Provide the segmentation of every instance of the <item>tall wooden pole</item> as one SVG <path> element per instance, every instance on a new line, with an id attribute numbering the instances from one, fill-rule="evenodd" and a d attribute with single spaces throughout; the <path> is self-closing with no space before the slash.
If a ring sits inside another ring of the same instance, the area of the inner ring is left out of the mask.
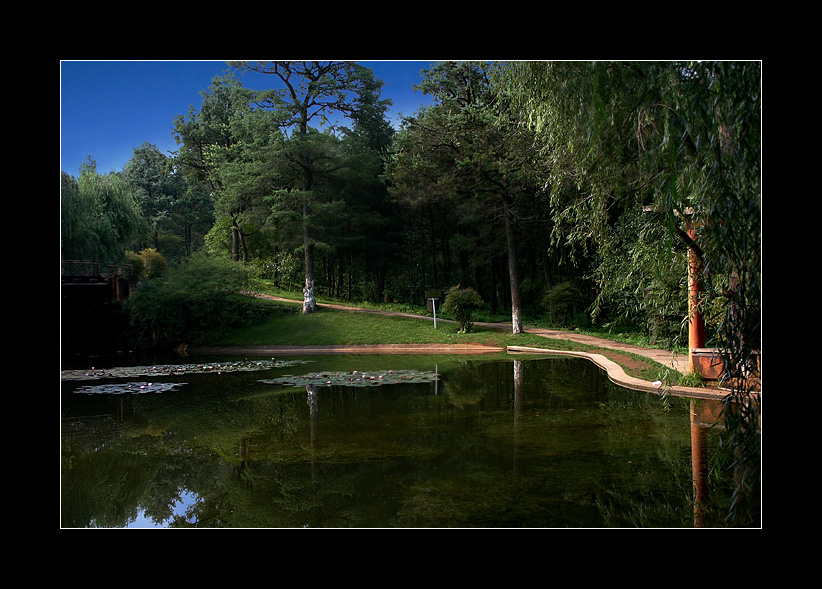
<path id="1" fill-rule="evenodd" d="M 688 286 L 689 338 L 689 364 L 690 372 L 694 371 L 693 349 L 705 347 L 705 326 L 703 314 L 699 306 L 700 295 L 702 288 L 700 276 L 702 269 L 699 257 L 692 247 L 689 247 L 688 258 L 689 267 L 688 272 Z M 690 219 L 687 223 L 687 232 L 692 241 L 695 241 L 695 230 Z"/>

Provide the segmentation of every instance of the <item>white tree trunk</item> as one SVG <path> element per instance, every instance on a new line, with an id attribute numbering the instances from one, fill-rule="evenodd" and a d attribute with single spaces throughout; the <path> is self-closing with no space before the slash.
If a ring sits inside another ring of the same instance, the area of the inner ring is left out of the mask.
<path id="1" fill-rule="evenodd" d="M 305 314 L 314 312 L 316 309 L 316 301 L 314 293 L 314 283 L 313 279 L 306 278 L 305 285 L 303 289 L 304 299 L 302 311 Z"/>

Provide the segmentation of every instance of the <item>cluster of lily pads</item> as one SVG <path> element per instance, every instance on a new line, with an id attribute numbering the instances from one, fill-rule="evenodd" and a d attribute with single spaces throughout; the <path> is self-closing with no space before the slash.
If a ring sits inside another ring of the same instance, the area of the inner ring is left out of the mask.
<path id="1" fill-rule="evenodd" d="M 164 383 L 136 382 L 134 383 L 91 385 L 82 386 L 73 392 L 80 394 L 111 394 L 115 395 L 126 394 L 161 393 L 174 391 L 179 387 L 187 383 Z"/>
<path id="2" fill-rule="evenodd" d="M 304 363 L 306 361 L 294 360 L 272 360 L 249 360 L 230 362 L 169 365 L 138 366 L 130 367 L 118 367 L 106 369 L 98 369 L 64 370 L 61 375 L 61 380 L 93 380 L 115 378 L 127 378 L 153 376 L 171 376 L 193 374 L 243 372 L 263 370 L 286 367 Z"/>
<path id="3" fill-rule="evenodd" d="M 121 367 L 105 369 L 69 370 L 62 372 L 62 380 L 96 380 L 122 378 L 172 376 L 192 374 L 217 374 L 233 372 L 245 372 L 287 367 L 307 362 L 302 360 L 275 360 L 268 360 L 172 365 Z M 360 387 L 407 383 L 427 383 L 437 381 L 440 375 L 435 371 L 401 370 L 388 370 L 364 372 L 351 371 L 311 373 L 300 376 L 287 375 L 277 378 L 260 380 L 261 383 L 285 386 L 299 386 L 314 385 L 331 386 L 335 385 Z M 128 394 L 161 393 L 173 391 L 187 383 L 132 382 L 124 383 L 80 386 L 75 392 L 82 394 Z"/>
<path id="4" fill-rule="evenodd" d="M 332 386 L 352 386 L 361 387 L 385 385 L 403 383 L 427 383 L 437 381 L 440 375 L 434 371 L 402 370 L 387 370 L 383 371 L 364 372 L 352 371 L 311 373 L 300 376 L 288 375 L 272 379 L 261 379 L 260 383 L 288 386 L 305 386 L 309 385 Z"/>

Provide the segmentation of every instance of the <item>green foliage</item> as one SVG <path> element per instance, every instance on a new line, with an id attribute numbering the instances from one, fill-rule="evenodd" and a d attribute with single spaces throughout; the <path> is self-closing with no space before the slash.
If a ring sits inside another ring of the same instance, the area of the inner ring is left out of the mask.
<path id="1" fill-rule="evenodd" d="M 734 460 L 740 480 L 757 480 L 759 457 L 758 399 L 749 394 L 756 382 L 755 370 L 761 343 L 761 63 L 757 61 L 692 62 L 515 62 L 505 68 L 503 89 L 536 128 L 550 170 L 556 237 L 594 251 L 602 262 L 595 277 L 603 295 L 598 302 L 617 300 L 619 317 L 645 315 L 650 325 L 668 320 L 670 312 L 686 318 L 680 309 L 685 298 L 680 281 L 685 265 L 681 260 L 667 273 L 661 271 L 673 241 L 685 246 L 701 263 L 701 279 L 707 294 L 703 304 L 712 311 L 724 308 L 724 318 L 710 323 L 709 343 L 723 350 L 732 378 L 725 426 L 737 455 Z M 668 239 L 641 239 L 652 232 L 639 228 L 642 214 L 648 213 L 648 221 L 668 233 Z M 634 218 L 633 238 L 627 234 L 617 237 L 618 225 Z"/>
<path id="2" fill-rule="evenodd" d="M 187 261 L 170 265 L 164 278 L 151 278 L 141 283 L 126 303 L 131 315 L 132 325 L 143 338 L 161 346 L 175 346 L 192 340 L 206 331 L 221 325 L 235 325 L 260 318 L 259 306 L 252 300 L 237 297 L 237 293 L 248 285 L 248 273 L 240 264 L 221 258 L 211 258 L 201 254 L 196 254 Z"/>
<path id="3" fill-rule="evenodd" d="M 442 309 L 454 317 L 459 324 L 461 333 L 470 333 L 472 329 L 474 313 L 483 307 L 483 301 L 479 294 L 472 288 L 460 289 L 455 286 L 446 296 Z"/>
<path id="4" fill-rule="evenodd" d="M 291 291 L 295 285 L 300 285 L 300 259 L 292 253 L 288 252 L 279 251 L 270 256 L 255 258 L 250 261 L 247 265 L 253 278 L 269 281 L 278 288 L 282 288 Z"/>
<path id="5" fill-rule="evenodd" d="M 546 293 L 542 299 L 541 303 L 543 308 L 548 312 L 550 323 L 562 326 L 570 326 L 578 319 L 577 315 L 586 308 L 586 298 L 581 288 L 575 282 L 567 281 L 555 286 Z"/>
<path id="6" fill-rule="evenodd" d="M 610 327 L 633 326 L 646 332 L 654 343 L 668 347 L 687 343 L 687 329 L 683 338 L 682 321 L 687 315 L 687 255 L 684 244 L 673 240 L 658 214 L 634 209 L 623 213 L 607 230 L 601 238 L 609 247 L 600 247 L 593 275 L 598 286 L 597 296 L 592 309 L 595 320 Z"/>
<path id="7" fill-rule="evenodd" d="M 90 160 L 82 166 L 79 180 L 63 172 L 61 176 L 61 254 L 63 259 L 94 260 L 105 262 L 120 262 L 125 249 L 133 237 L 140 235 L 145 226 L 139 212 L 139 208 L 129 185 L 122 177 L 114 173 L 103 175 L 97 174 L 95 161 Z"/>
<path id="8" fill-rule="evenodd" d="M 144 280 L 163 277 L 168 267 L 168 264 L 164 256 L 152 248 L 146 248 L 139 252 L 127 251 L 125 254 L 125 262 L 134 266 L 138 280 Z"/>
<path id="9" fill-rule="evenodd" d="M 213 223 L 213 208 L 209 194 L 204 188 L 184 177 L 179 159 L 175 156 L 166 156 L 154 145 L 146 142 L 134 150 L 132 158 L 125 165 L 121 175 L 130 185 L 143 220 L 144 232 L 136 239 L 135 248 L 141 248 L 148 244 L 163 252 L 165 257 L 176 260 L 190 255 L 193 250 L 199 249 L 201 237 Z"/>

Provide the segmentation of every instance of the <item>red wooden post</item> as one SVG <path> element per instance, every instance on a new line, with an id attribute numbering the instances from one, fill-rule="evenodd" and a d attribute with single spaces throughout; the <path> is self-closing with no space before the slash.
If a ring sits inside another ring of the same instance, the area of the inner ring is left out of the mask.
<path id="1" fill-rule="evenodd" d="M 699 258 L 693 248 L 689 248 L 688 292 L 689 302 L 689 366 L 691 373 L 695 370 L 693 354 L 694 348 L 705 348 L 705 329 L 704 318 L 698 303 L 702 289 L 700 276 L 702 268 Z M 687 223 L 688 236 L 695 241 L 695 230 L 689 219 Z"/>

